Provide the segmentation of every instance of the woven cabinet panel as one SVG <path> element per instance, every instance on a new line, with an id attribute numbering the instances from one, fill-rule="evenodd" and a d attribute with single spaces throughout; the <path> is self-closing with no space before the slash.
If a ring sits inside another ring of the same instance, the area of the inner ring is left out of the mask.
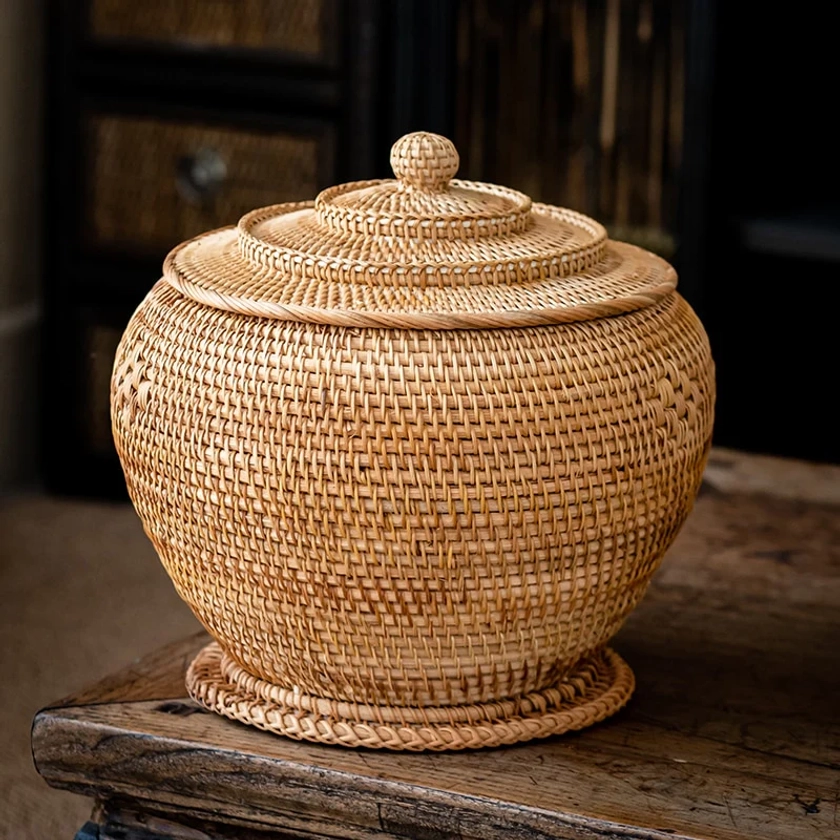
<path id="1" fill-rule="evenodd" d="M 522 695 L 551 685 L 613 635 L 639 598 L 692 506 L 710 444 L 714 391 L 709 343 L 690 307 L 675 293 L 653 306 L 623 316 L 549 327 L 451 331 L 348 328 L 259 319 L 213 309 L 185 298 L 162 280 L 136 313 L 119 348 L 112 389 L 113 427 L 131 498 L 178 592 L 237 664 L 256 677 L 313 694 L 353 702 L 417 706 L 474 703 Z"/>
<path id="2" fill-rule="evenodd" d="M 142 251 L 163 251 L 208 229 L 234 224 L 246 211 L 260 206 L 312 197 L 332 166 L 332 144 L 329 129 L 315 136 L 286 133 L 265 133 L 224 127 L 121 116 L 94 115 L 86 123 L 87 181 L 86 238 L 90 244 Z"/>
<path id="3" fill-rule="evenodd" d="M 139 41 L 259 50 L 269 50 L 302 55 L 316 59 L 333 58 L 338 0 L 149 0 L 141 3 L 134 0 L 92 0 L 90 5 L 89 28 L 93 37 L 100 40 Z"/>

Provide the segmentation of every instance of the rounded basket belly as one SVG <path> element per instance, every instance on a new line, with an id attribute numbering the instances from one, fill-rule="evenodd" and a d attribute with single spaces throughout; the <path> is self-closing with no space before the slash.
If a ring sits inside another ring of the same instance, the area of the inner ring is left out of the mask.
<path id="1" fill-rule="evenodd" d="M 431 331 L 346 328 L 257 319 L 203 307 L 160 282 L 137 310 L 118 350 L 112 390 L 113 427 L 131 498 L 178 592 L 235 663 L 258 678 L 323 697 L 383 705 L 445 705 L 491 701 L 543 689 L 608 640 L 638 600 L 693 503 L 708 449 L 713 413 L 713 372 L 707 339 L 694 313 L 676 293 L 649 308 L 615 318 L 527 329 Z"/>

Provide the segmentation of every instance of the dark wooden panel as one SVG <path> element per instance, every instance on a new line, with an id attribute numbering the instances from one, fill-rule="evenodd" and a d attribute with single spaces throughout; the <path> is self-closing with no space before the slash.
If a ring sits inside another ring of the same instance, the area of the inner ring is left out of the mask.
<path id="1" fill-rule="evenodd" d="M 540 200 L 577 209 L 607 223 L 614 238 L 634 241 L 667 255 L 674 251 L 676 230 L 676 194 L 683 141 L 685 1 L 651 0 L 597 3 L 586 0 L 464 0 L 460 5 L 457 44 L 457 144 L 462 156 L 461 176 L 508 184 Z"/>
<path id="2" fill-rule="evenodd" d="M 124 326 L 105 323 L 90 323 L 85 326 L 82 347 L 83 384 L 78 405 L 80 410 L 79 427 L 83 431 L 87 448 L 98 455 L 111 455 L 114 449 L 110 417 L 110 383 L 114 360 Z"/>
<path id="3" fill-rule="evenodd" d="M 115 351 L 123 330 L 139 300 L 139 296 L 128 294 L 118 303 L 104 300 L 98 304 L 66 306 L 60 316 L 50 322 L 50 352 L 44 360 L 43 373 L 45 387 L 43 473 L 50 491 L 98 495 L 105 494 L 115 498 L 125 497 L 125 483 L 114 451 L 110 419 L 110 380 Z"/>
<path id="4" fill-rule="evenodd" d="M 184 238 L 235 221 L 242 213 L 274 202 L 312 198 L 326 185 L 387 172 L 389 99 L 383 45 L 392 46 L 389 5 L 380 0 L 201 0 L 48 0 L 45 61 L 44 241 L 51 243 L 42 258 L 44 281 L 42 474 L 51 492 L 124 498 L 122 473 L 110 445 L 103 382 L 115 334 L 158 276 L 165 253 Z"/>

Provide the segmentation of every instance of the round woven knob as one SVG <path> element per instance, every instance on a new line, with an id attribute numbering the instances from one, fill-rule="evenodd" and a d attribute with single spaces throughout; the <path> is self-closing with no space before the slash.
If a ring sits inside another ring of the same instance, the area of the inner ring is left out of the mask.
<path id="1" fill-rule="evenodd" d="M 405 135 L 392 146 L 390 160 L 394 174 L 402 183 L 432 191 L 442 191 L 459 168 L 459 156 L 453 143 L 445 137 L 436 134 L 424 132 L 416 132 Z"/>

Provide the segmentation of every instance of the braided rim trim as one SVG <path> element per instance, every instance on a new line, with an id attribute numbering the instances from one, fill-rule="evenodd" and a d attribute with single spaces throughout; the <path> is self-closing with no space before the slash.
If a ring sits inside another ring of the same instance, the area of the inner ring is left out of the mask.
<path id="1" fill-rule="evenodd" d="M 425 710 L 386 707 L 374 712 L 372 707 L 308 697 L 241 673 L 215 642 L 204 648 L 190 665 L 185 681 L 190 696 L 204 707 L 228 718 L 294 739 L 345 746 L 414 751 L 472 749 L 513 744 L 582 729 L 611 716 L 625 705 L 634 691 L 635 680 L 629 665 L 609 647 L 583 662 L 556 686 L 517 701 Z"/>

